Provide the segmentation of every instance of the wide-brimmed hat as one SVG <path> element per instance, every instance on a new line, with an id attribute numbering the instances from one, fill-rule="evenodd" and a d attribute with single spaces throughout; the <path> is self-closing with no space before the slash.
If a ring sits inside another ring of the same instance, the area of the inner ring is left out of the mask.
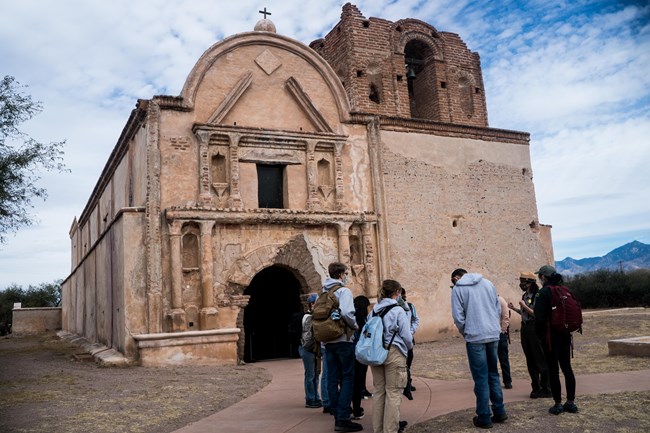
<path id="1" fill-rule="evenodd" d="M 549 277 L 556 273 L 556 269 L 553 267 L 549 265 L 543 265 L 536 273 L 536 274 L 541 275 L 548 277 Z"/>
<path id="2" fill-rule="evenodd" d="M 535 274 L 531 272 L 522 272 L 521 271 L 519 279 L 533 280 L 537 280 L 537 278 Z"/>

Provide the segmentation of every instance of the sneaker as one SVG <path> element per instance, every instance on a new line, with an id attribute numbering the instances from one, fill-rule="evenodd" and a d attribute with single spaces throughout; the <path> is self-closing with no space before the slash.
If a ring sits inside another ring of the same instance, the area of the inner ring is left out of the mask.
<path id="1" fill-rule="evenodd" d="M 504 384 L 504 388 L 507 389 L 512 389 L 513 387 L 511 383 L 507 383 L 509 384 Z"/>
<path id="2" fill-rule="evenodd" d="M 307 402 L 305 405 L 306 408 L 321 408 L 323 403 L 315 401 L 317 402 Z"/>
<path id="3" fill-rule="evenodd" d="M 497 423 L 501 423 L 505 422 L 508 418 L 508 415 L 505 413 L 501 414 L 496 414 L 491 417 L 492 422 Z"/>
<path id="4" fill-rule="evenodd" d="M 354 432 L 363 430 L 363 426 L 359 423 L 355 423 L 349 420 L 344 420 L 340 421 L 336 421 L 334 430 L 340 432 Z"/>
<path id="5" fill-rule="evenodd" d="M 364 409 L 362 408 L 360 408 L 358 412 L 352 412 L 352 416 L 351 419 L 354 420 L 360 420 L 364 418 L 365 414 Z"/>
<path id="6" fill-rule="evenodd" d="M 399 424 L 398 433 L 402 433 L 405 429 L 408 424 L 408 422 L 406 421 L 399 421 Z"/>
<path id="7" fill-rule="evenodd" d="M 563 406 L 560 402 L 556 403 L 549 409 L 549 413 L 556 415 L 557 415 L 561 414 L 564 410 Z"/>
<path id="8" fill-rule="evenodd" d="M 362 396 L 364 400 L 368 400 L 371 396 L 372 398 L 372 392 L 371 392 L 366 389 L 364 389 L 361 393 L 361 398 Z"/>
<path id="9" fill-rule="evenodd" d="M 574 402 L 567 402 L 562 406 L 564 411 L 570 413 L 578 413 L 578 408 L 575 404 Z"/>
<path id="10" fill-rule="evenodd" d="M 473 418 L 473 423 L 475 427 L 487 429 L 492 428 L 493 426 L 492 422 L 485 423 L 480 421 L 477 415 L 474 417 Z"/>

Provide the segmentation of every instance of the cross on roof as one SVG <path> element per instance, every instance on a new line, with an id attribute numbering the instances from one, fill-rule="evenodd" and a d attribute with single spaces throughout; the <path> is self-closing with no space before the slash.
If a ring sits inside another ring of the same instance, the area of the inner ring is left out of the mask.
<path id="1" fill-rule="evenodd" d="M 266 19 L 266 15 L 271 15 L 271 13 L 266 11 L 266 7 L 265 6 L 263 11 L 257 11 L 260 13 L 264 15 L 264 19 Z"/>

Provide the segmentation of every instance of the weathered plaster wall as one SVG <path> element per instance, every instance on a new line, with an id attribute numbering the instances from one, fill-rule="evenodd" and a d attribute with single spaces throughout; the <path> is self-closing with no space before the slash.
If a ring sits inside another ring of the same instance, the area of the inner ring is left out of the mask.
<path id="1" fill-rule="evenodd" d="M 527 145 L 434 136 L 423 134 L 382 131 L 383 188 L 386 198 L 391 276 L 401 282 L 408 291 L 409 300 L 416 305 L 421 317 L 420 339 L 429 339 L 453 328 L 450 312 L 450 275 L 454 268 L 462 267 L 471 272 L 479 272 L 496 284 L 498 290 L 507 300 L 518 301 L 521 290 L 517 287 L 519 270 L 532 270 L 547 262 L 548 258 L 539 237 L 535 199 Z"/>
<path id="2" fill-rule="evenodd" d="M 62 307 L 53 307 L 51 308 L 21 308 L 12 310 L 12 332 L 14 336 L 20 336 L 44 333 L 50 331 L 60 330 L 62 325 Z"/>

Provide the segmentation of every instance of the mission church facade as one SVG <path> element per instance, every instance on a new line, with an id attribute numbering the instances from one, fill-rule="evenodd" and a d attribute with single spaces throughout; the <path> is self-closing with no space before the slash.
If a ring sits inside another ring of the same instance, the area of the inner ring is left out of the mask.
<path id="1" fill-rule="evenodd" d="M 507 299 L 519 298 L 518 273 L 552 261 L 550 227 L 539 223 L 532 179 L 528 133 L 489 128 L 479 55 L 470 51 L 458 35 L 440 31 L 417 19 L 394 21 L 364 17 L 354 5 L 344 5 L 340 22 L 323 38 L 306 45 L 277 33 L 270 19 L 259 20 L 254 31 L 231 36 L 211 46 L 195 64 L 179 96 L 158 96 L 137 102 L 83 212 L 71 226 L 72 272 L 63 284 L 63 330 L 120 352 L 126 359 L 150 366 L 176 364 L 224 364 L 294 355 L 287 337 L 287 324 L 309 293 L 319 291 L 329 263 L 337 260 L 350 265 L 349 285 L 355 296 L 363 294 L 375 301 L 381 280 L 391 278 L 401 282 L 422 318 L 417 341 L 428 341 L 451 330 L 449 274 L 457 266 L 485 274 Z"/>

